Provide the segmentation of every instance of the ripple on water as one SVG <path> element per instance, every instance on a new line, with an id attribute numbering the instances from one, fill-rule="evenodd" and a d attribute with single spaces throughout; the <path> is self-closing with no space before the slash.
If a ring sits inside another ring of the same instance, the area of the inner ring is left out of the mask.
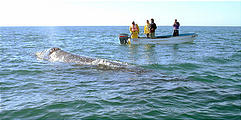
<path id="1" fill-rule="evenodd" d="M 240 51 L 240 27 L 183 27 L 183 32 L 197 32 L 199 35 L 193 44 L 165 45 L 119 45 L 118 34 L 128 32 L 128 26 L 120 27 L 115 27 L 111 26 L 105 27 L 100 27 L 6 27 L 0 28 L 0 50 L 1 54 L 0 61 L 1 66 L 0 74 L 1 98 L 0 119 L 106 119 L 184 119 L 196 120 L 205 119 L 236 120 L 240 118 L 240 60 L 241 56 Z M 120 71 L 100 69 L 92 66 L 82 66 L 70 64 L 49 62 L 36 59 L 35 54 L 37 51 L 47 49 L 52 47 L 59 47 L 74 54 L 86 56 L 131 63 L 130 64 L 148 70 L 145 72 L 137 73 L 130 71 Z M 170 27 L 160 26 L 156 34 L 168 34 Z"/>

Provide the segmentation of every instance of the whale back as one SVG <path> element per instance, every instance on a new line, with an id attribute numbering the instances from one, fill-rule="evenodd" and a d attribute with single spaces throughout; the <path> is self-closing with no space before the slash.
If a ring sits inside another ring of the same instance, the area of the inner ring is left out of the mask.
<path id="1" fill-rule="evenodd" d="M 40 52 L 37 52 L 36 55 L 39 59 L 51 61 L 49 62 L 58 62 L 73 63 L 81 65 L 93 65 L 105 68 L 122 68 L 128 66 L 128 64 L 126 63 L 121 62 L 117 61 L 110 61 L 110 60 L 94 58 L 82 56 L 76 55 L 73 54 L 62 50 L 59 48 L 49 48 L 51 49 L 44 50 Z"/>
<path id="2" fill-rule="evenodd" d="M 93 65 L 104 68 L 119 68 L 128 66 L 128 64 L 126 63 L 121 62 L 117 61 L 112 61 L 104 59 L 94 58 L 83 56 L 75 55 L 68 52 L 61 50 L 59 50 L 54 52 L 49 55 L 49 61 L 54 62 L 60 62 L 71 63 L 75 63 L 81 65 Z"/>
<path id="3" fill-rule="evenodd" d="M 55 51 L 50 54 L 49 55 L 49 61 L 54 62 L 62 62 L 69 63 L 84 64 L 88 64 L 94 61 L 96 59 L 87 57 L 76 55 L 75 55 L 71 53 L 61 50 L 56 50 L 58 51 Z"/>
<path id="4" fill-rule="evenodd" d="M 104 59 L 94 58 L 82 56 L 76 55 L 73 54 L 62 50 L 59 48 L 51 48 L 46 50 L 45 50 L 36 53 L 37 58 L 44 60 L 47 60 L 51 62 L 61 62 L 74 64 L 79 65 L 86 65 L 95 66 L 99 69 L 110 70 L 117 70 L 133 72 L 140 74 L 139 73 L 147 72 L 143 69 L 129 64 L 128 63 L 116 61 Z"/>

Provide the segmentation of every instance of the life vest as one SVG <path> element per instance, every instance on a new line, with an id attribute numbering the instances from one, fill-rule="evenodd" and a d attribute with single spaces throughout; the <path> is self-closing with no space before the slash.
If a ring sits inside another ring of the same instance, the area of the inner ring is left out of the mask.
<path id="1" fill-rule="evenodd" d="M 148 25 L 145 25 L 144 30 L 144 34 L 146 34 L 150 33 L 150 24 L 146 24 Z"/>
<path id="2" fill-rule="evenodd" d="M 132 30 L 133 32 L 138 31 L 138 28 L 136 24 L 132 26 Z"/>

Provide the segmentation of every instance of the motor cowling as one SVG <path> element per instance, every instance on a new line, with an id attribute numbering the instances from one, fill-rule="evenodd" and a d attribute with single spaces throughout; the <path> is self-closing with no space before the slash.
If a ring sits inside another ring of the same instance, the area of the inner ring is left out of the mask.
<path id="1" fill-rule="evenodd" d="M 128 42 L 128 34 L 120 34 L 119 36 L 120 44 L 127 44 Z"/>

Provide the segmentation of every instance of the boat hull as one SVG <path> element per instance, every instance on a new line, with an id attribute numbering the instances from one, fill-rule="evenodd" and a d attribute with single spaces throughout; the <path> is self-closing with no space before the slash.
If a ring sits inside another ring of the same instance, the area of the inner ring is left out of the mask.
<path id="1" fill-rule="evenodd" d="M 136 38 L 138 39 L 133 39 L 129 38 L 128 40 L 128 44 L 179 44 L 184 43 L 193 42 L 198 35 L 194 33 L 190 33 L 186 34 L 181 34 L 178 36 L 167 35 L 165 36 L 157 36 L 157 37 L 153 39 L 144 37 Z"/>

